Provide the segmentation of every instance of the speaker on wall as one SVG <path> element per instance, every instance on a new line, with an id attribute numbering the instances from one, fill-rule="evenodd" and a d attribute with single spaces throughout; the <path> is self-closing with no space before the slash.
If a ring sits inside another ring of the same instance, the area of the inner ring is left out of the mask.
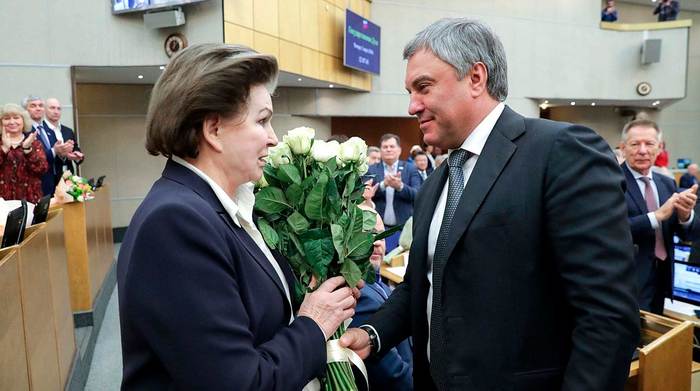
<path id="1" fill-rule="evenodd" d="M 655 39 L 644 39 L 643 43 L 642 50 L 641 60 L 642 64 L 648 64 L 660 62 L 662 40 L 654 38 Z"/>

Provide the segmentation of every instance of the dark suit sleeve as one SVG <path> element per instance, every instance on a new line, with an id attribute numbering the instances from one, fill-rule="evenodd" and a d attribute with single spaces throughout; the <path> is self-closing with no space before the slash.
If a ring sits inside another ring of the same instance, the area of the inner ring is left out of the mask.
<path id="1" fill-rule="evenodd" d="M 421 184 L 421 180 L 420 176 L 418 172 L 412 164 L 406 164 L 402 178 L 404 185 L 401 191 L 396 193 L 396 197 L 409 201 L 413 201 L 419 189 Z M 404 180 L 403 176 L 408 177 Z"/>
<path id="2" fill-rule="evenodd" d="M 559 133 L 549 155 L 545 182 L 545 219 L 546 237 L 543 244 L 551 248 L 564 291 L 565 298 L 570 305 L 573 317 L 572 350 L 566 370 L 562 390 L 621 390 L 628 376 L 630 360 L 639 336 L 639 314 L 636 299 L 635 272 L 633 260 L 633 246 L 627 216 L 624 195 L 624 178 L 607 144 L 592 130 L 578 126 L 573 126 Z"/>
<path id="3" fill-rule="evenodd" d="M 236 255 L 222 231 L 227 229 L 217 215 L 206 218 L 194 208 L 165 206 L 155 211 L 141 224 L 131 254 L 124 294 L 129 304 L 126 314 L 149 343 L 163 366 L 173 378 L 175 389 L 201 390 L 279 390 L 300 389 L 323 368 L 326 357 L 324 339 L 319 327 L 309 318 L 299 317 L 290 325 L 279 330 L 273 338 L 255 346 L 247 312 L 239 293 L 239 286 L 246 282 L 240 281 L 234 266 Z M 265 305 L 265 292 L 260 292 L 259 305 Z"/>

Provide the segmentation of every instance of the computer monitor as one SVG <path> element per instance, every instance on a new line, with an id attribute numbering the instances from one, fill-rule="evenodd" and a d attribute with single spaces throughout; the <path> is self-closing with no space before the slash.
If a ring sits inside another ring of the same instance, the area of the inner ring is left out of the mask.
<path id="1" fill-rule="evenodd" d="M 691 247 L 686 245 L 681 244 L 677 244 L 675 245 L 674 246 L 674 260 L 676 261 L 685 262 L 689 262 L 689 259 L 691 251 Z"/>
<path id="2" fill-rule="evenodd" d="M 674 266 L 673 297 L 678 300 L 690 303 L 696 305 L 700 305 L 700 265 L 695 265 L 684 262 L 675 261 Z"/>

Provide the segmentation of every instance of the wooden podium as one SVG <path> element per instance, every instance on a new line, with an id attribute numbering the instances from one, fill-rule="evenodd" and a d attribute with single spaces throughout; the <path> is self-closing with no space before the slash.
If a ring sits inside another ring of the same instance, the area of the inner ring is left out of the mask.
<path id="1" fill-rule="evenodd" d="M 643 347 L 639 351 L 639 359 L 631 363 L 630 374 L 624 390 L 630 391 L 634 390 L 645 391 L 661 390 L 690 391 L 691 386 L 693 323 L 689 321 L 679 321 L 640 310 L 641 326 L 641 342 Z"/>

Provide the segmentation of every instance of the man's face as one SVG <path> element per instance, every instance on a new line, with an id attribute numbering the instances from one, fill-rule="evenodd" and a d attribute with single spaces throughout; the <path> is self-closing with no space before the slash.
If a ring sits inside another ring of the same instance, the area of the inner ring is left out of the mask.
<path id="1" fill-rule="evenodd" d="M 698 165 L 696 164 L 691 164 L 690 166 L 689 164 L 687 171 L 689 174 L 697 177 L 698 175 Z"/>
<path id="2" fill-rule="evenodd" d="M 46 104 L 46 116 L 49 121 L 53 123 L 60 121 L 62 109 L 61 105 L 59 101 L 55 99 L 47 99 Z"/>
<path id="3" fill-rule="evenodd" d="M 423 50 L 414 54 L 408 61 L 406 73 L 405 86 L 410 95 L 409 114 L 417 117 L 420 128 L 424 135 L 424 142 L 444 149 L 457 148 L 463 141 L 466 136 L 465 126 L 469 126 L 469 119 L 473 110 L 471 103 L 473 99 L 470 92 L 470 82 L 468 76 L 458 81 L 456 70 L 451 66 L 437 57 L 430 50 Z"/>
<path id="4" fill-rule="evenodd" d="M 44 102 L 41 100 L 34 100 L 27 103 L 27 110 L 33 121 L 40 122 L 44 115 Z"/>
<path id="5" fill-rule="evenodd" d="M 626 142 L 621 143 L 620 147 L 629 166 L 636 171 L 642 174 L 647 175 L 659 152 L 659 147 L 658 132 L 653 127 L 645 126 L 634 126 L 628 130 Z"/>
<path id="6" fill-rule="evenodd" d="M 384 141 L 380 144 L 381 156 L 382 161 L 387 164 L 390 165 L 397 161 L 401 153 L 401 148 L 397 142 L 396 138 L 391 138 Z"/>
<path id="7" fill-rule="evenodd" d="M 378 151 L 371 151 L 373 152 L 369 152 L 367 157 L 368 165 L 372 165 L 380 162 L 381 158 L 381 153 Z"/>
<path id="8" fill-rule="evenodd" d="M 427 170 L 428 166 L 428 160 L 426 155 L 417 155 L 414 159 L 415 165 L 418 170 L 423 171 Z"/>

